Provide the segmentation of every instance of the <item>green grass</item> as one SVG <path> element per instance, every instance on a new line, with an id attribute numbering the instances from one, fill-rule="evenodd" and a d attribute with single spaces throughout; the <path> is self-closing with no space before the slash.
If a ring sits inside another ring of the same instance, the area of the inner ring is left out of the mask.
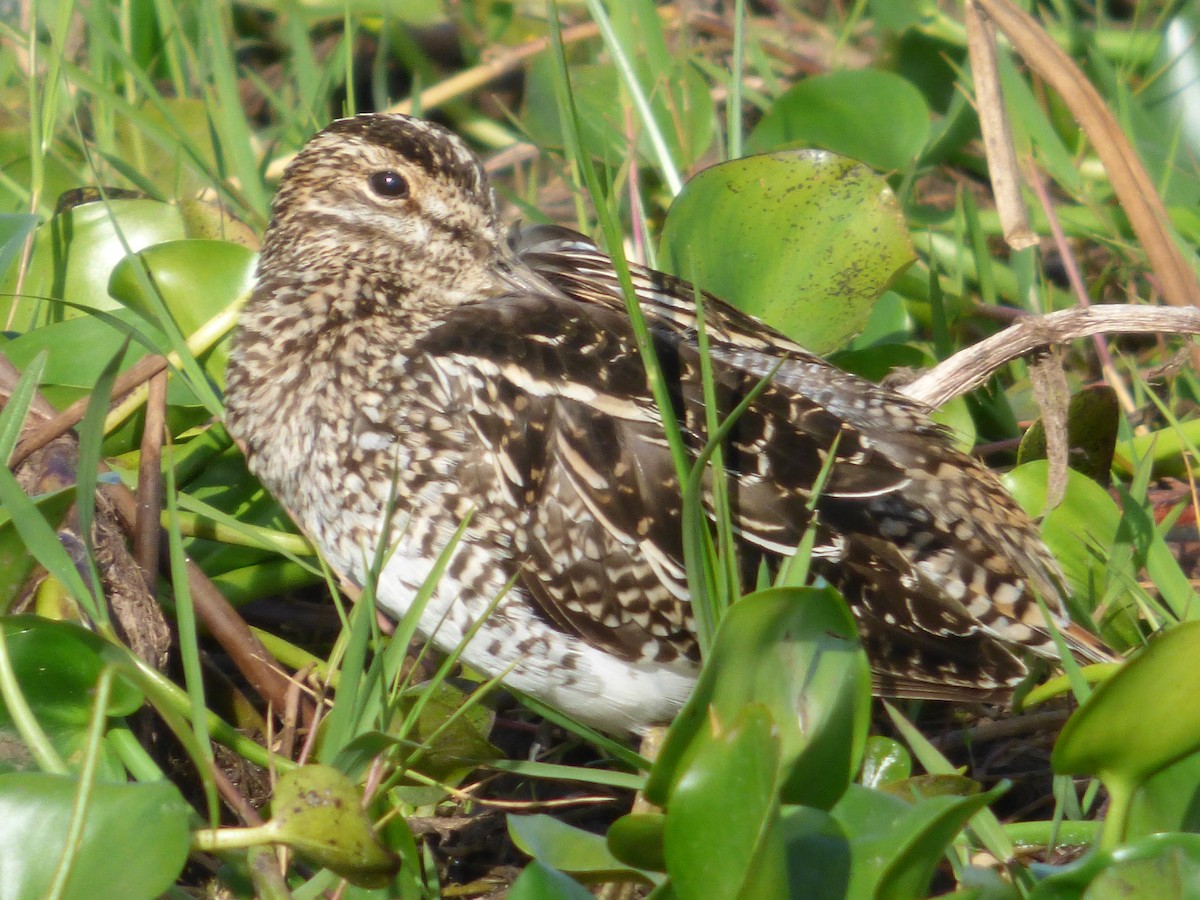
<path id="1" fill-rule="evenodd" d="M 134 660 L 95 594 L 113 580 L 101 561 L 56 539 L 69 493 L 27 497 L 12 474 L 0 472 L 1 730 L 25 751 L 0 764 L 0 808 L 50 823 L 42 852 L 22 833 L 0 842 L 0 860 L 19 874 L 21 896 L 78 896 L 181 895 L 210 879 L 238 896 L 281 896 L 243 848 L 267 839 L 306 851 L 314 867 L 288 860 L 286 888 L 299 898 L 334 889 L 340 873 L 387 888 L 352 888 L 346 896 L 460 897 L 491 865 L 535 858 L 510 897 L 573 896 L 583 883 L 628 879 L 677 896 L 921 896 L 987 882 L 994 897 L 1056 897 L 1142 877 L 1162 893 L 1200 868 L 1200 822 L 1180 800 L 1200 787 L 1200 690 L 1191 690 L 1196 595 L 1170 524 L 1192 510 L 1197 373 L 1170 363 L 1182 340 L 1107 337 L 1113 365 L 1103 374 L 1095 344 L 1077 342 L 1063 351 L 1071 393 L 1107 377 L 1120 409 L 1078 426 L 1087 437 L 1117 432 L 1113 463 L 1069 479 L 1063 500 L 1041 524 L 1068 577 L 1074 616 L 1093 619 L 1114 648 L 1137 649 L 1159 630 L 1171 633 L 1100 689 L 1068 727 L 1035 778 L 978 765 L 991 745 L 974 712 L 910 703 L 870 718 L 862 654 L 833 655 L 829 642 L 849 620 L 836 595 L 793 586 L 762 592 L 729 612 L 732 532 L 722 516 L 711 529 L 695 496 L 689 504 L 689 582 L 705 602 L 705 657 L 724 660 L 670 733 L 656 763 L 547 709 L 558 730 L 533 738 L 531 715 L 491 708 L 498 688 L 426 649 L 409 659 L 415 612 L 388 642 L 367 604 L 343 605 L 336 581 L 252 478 L 219 423 L 227 334 L 244 299 L 281 163 L 335 114 L 404 103 L 474 71 L 473 87 L 439 99 L 436 112 L 488 154 L 527 144 L 494 174 L 499 194 L 521 210 L 588 229 L 615 254 L 672 267 L 874 380 L 900 367 L 926 367 L 996 331 L 1011 314 L 1066 309 L 1080 301 L 1057 272 L 1064 252 L 1077 257 L 1091 303 L 1160 303 L 1164 241 L 1194 260 L 1200 234 L 1196 131 L 1200 104 L 1176 74 L 1196 47 L 1161 37 L 1184 5 L 1137 2 L 1129 18 L 1096 17 L 1069 3 L 1042 3 L 1039 20 L 1095 84 L 1166 206 L 1169 221 L 1153 234 L 1136 225 L 1075 110 L 1007 50 L 999 66 L 1019 161 L 1047 184 L 1052 210 L 1024 191 L 1038 247 L 1007 250 L 987 182 L 961 15 L 916 3 L 792 4 L 773 16 L 738 1 L 720 22 L 649 3 L 560 3 L 561 31 L 538 4 L 330 4 L 33 3 L 31 33 L 0 22 L 0 268 L 4 355 L 24 377 L 7 384 L 0 443 L 9 458 L 37 390 L 58 409 L 86 400 L 77 430 L 79 519 L 111 522 L 110 492 L 135 481 L 145 418 L 142 393 L 118 415 L 105 415 L 113 380 L 148 352 L 174 354 L 165 412 L 172 445 L 163 456 L 169 577 L 157 578 L 160 604 L 179 643 L 177 683 Z M 304 722 L 269 680 L 213 677 L 210 609 L 185 576 L 185 556 L 239 605 L 333 598 L 335 636 L 322 641 L 280 627 L 259 633 L 289 668 L 317 663 L 305 689 L 325 721 L 314 741 L 270 742 Z M 1044 512 L 1046 465 L 1011 449 L 1038 411 L 1028 365 L 1014 359 L 984 388 L 938 412 L 965 446 L 983 447 L 1027 510 Z M 295 818 L 246 833 L 212 767 L 233 771 L 232 759 L 260 768 L 265 783 L 290 770 L 354 798 L 366 787 L 374 838 L 349 800 L 344 819 L 306 808 Z M 836 160 L 790 170 L 789 203 L 751 198 L 723 207 L 730 185 L 771 184 L 761 161 L 711 171 L 715 162 L 786 147 L 817 147 L 867 162 L 870 173 Z M 408 820 L 492 810 L 551 813 L 500 821 L 460 872 Z M 1053 864 L 1056 842 L 1097 843 L 1082 865 L 1034 869 L 1012 846 L 1033 844 Z M 509 68 L 523 77 L 500 81 L 483 66 L 538 39 L 542 48 Z M 631 788 L 645 786 L 663 809 L 620 819 Z M 1005 737 L 1015 758 L 1046 756 L 1051 738 Z M 105 188 L 89 203 L 55 211 L 61 193 L 85 185 Z M 951 753 L 940 738 L 948 730 L 980 741 L 980 754 Z M 361 839 L 359 862 L 330 852 L 331 837 Z M 140 788 L 159 792 L 161 828 L 147 823 Z M 146 742 L 131 715 L 147 706 L 160 736 Z M 1183 486 L 1165 519 L 1158 477 Z M 189 847 L 224 864 L 183 869 Z M 673 436 L 681 483 L 694 464 Z M 1000 861 L 993 872 L 971 863 L 981 849 Z M 853 203 L 823 182 L 863 187 Z M 123 865 L 142 879 L 124 888 L 112 879 Z M 884 243 L 857 244 L 889 222 Z M 1067 688 L 1054 683 L 1031 694 L 1038 701 Z M 611 802 L 571 808 L 580 793 Z M 89 620 L 96 635 L 54 621 Z M 1120 801 L 1104 817 L 1099 790 Z M 317 759 L 341 774 L 298 766 Z M 1052 217 L 1069 243 L 1053 244 Z"/>

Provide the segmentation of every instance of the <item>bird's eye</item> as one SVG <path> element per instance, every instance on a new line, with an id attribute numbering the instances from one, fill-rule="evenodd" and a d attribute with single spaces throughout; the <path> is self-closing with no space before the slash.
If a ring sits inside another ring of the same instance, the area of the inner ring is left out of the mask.
<path id="1" fill-rule="evenodd" d="M 404 177 L 394 170 L 385 170 L 372 173 L 369 177 L 368 182 L 371 189 L 378 196 L 390 199 L 406 198 L 409 194 L 409 186 Z"/>

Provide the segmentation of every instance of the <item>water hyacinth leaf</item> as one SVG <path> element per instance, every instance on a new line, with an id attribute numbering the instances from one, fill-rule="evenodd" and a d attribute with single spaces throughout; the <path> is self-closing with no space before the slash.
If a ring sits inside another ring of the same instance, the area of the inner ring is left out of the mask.
<path id="1" fill-rule="evenodd" d="M 507 900 L 595 900 L 592 892 L 564 873 L 535 860 L 525 868 L 506 894 Z"/>
<path id="2" fill-rule="evenodd" d="M 1145 434 L 1136 435 L 1127 441 L 1122 441 L 1117 445 L 1114 455 L 1114 467 L 1123 473 L 1130 474 L 1136 471 L 1138 461 L 1149 455 L 1153 461 L 1153 471 L 1156 476 L 1172 475 L 1186 479 L 1188 473 L 1187 462 L 1184 453 L 1189 445 L 1200 444 L 1200 419 L 1190 419 L 1180 423 L 1168 425 Z"/>
<path id="3" fill-rule="evenodd" d="M 697 750 L 672 792 L 663 838 L 667 868 L 674 890 L 681 900 L 703 900 L 710 897 L 787 896 L 783 886 L 784 871 L 774 825 L 779 813 L 775 792 L 781 751 L 769 710 L 760 704 L 750 704 L 731 727 Z M 756 887 L 752 893 L 748 889 L 752 880 Z"/>
<path id="4" fill-rule="evenodd" d="M 850 842 L 842 826 L 830 813 L 805 806 L 793 806 L 782 809 L 777 828 L 786 857 L 789 898 L 847 898 L 852 863 Z"/>
<path id="5" fill-rule="evenodd" d="M 51 620 L 32 615 L 14 615 L 2 619 L 9 656 L 22 693 L 40 721 L 76 727 L 81 738 L 92 713 L 94 687 L 107 663 L 104 657 L 110 646 L 103 638 L 77 624 Z M 107 715 L 124 716 L 134 713 L 142 704 L 142 693 L 119 676 L 113 680 Z M 0 705 L 0 722 L 9 722 L 7 712 Z"/>
<path id="6" fill-rule="evenodd" d="M 706 169 L 688 182 L 671 207 L 664 226 L 659 255 L 660 266 L 760 318 L 814 352 L 822 355 L 842 346 L 866 326 L 875 300 L 915 257 L 896 198 L 881 178 L 853 161 L 822 151 L 788 151 L 742 158 Z"/>
<path id="7" fill-rule="evenodd" d="M 256 254 L 246 247 L 226 241 L 187 239 L 158 244 L 143 251 L 139 256 L 162 300 L 182 334 L 186 337 L 249 290 L 253 282 Z M 156 298 L 146 296 L 143 282 L 135 268 L 135 260 L 127 258 L 114 269 L 108 287 L 110 293 L 124 305 L 153 322 L 158 319 Z M 220 344 L 209 353 L 205 368 L 212 374 L 222 378 L 228 354 L 225 344 Z"/>
<path id="8" fill-rule="evenodd" d="M 947 773 L 925 773 L 886 783 L 878 788 L 899 798 L 915 802 L 924 798 L 946 796 L 961 797 L 974 796 L 980 793 L 981 787 L 979 783 L 963 775 Z"/>
<path id="9" fill-rule="evenodd" d="M 60 298 L 80 306 L 107 311 L 118 309 L 121 305 L 107 292 L 107 277 L 131 250 L 136 252 L 155 244 L 183 238 L 186 232 L 179 211 L 171 205 L 147 199 L 110 199 L 84 203 L 61 211 L 37 233 L 24 290 L 27 295 Z M 83 314 L 76 309 L 62 308 L 54 313 L 56 317 L 70 318 Z M 30 305 L 35 301 L 21 301 L 20 305 Z"/>
<path id="10" fill-rule="evenodd" d="M 911 755 L 899 741 L 883 736 L 873 735 L 867 738 L 860 780 L 865 787 L 879 787 L 908 779 L 911 775 L 912 767 Z"/>
<path id="11" fill-rule="evenodd" d="M 772 151 L 787 145 L 817 147 L 851 158 L 883 171 L 903 170 L 914 162 L 926 144 L 930 126 L 930 112 L 920 91 L 904 78 L 889 72 L 871 69 L 858 69 L 833 72 L 804 79 L 777 98 L 749 137 L 748 146 L 752 151 Z"/>
<path id="12" fill-rule="evenodd" d="M 764 704 L 779 731 L 781 746 L 780 793 L 783 801 L 827 808 L 835 804 L 859 767 L 867 732 L 870 703 L 870 674 L 853 619 L 841 597 L 831 588 L 773 588 L 751 594 L 733 605 L 724 619 L 693 694 L 670 729 L 646 786 L 646 796 L 659 806 L 667 806 L 673 788 L 686 771 L 690 760 L 717 737 L 712 729 L 726 730 L 750 703 Z"/>
<path id="13" fill-rule="evenodd" d="M 147 783 L 93 783 L 81 840 L 62 896 L 96 900 L 150 900 L 171 888 L 188 858 L 190 806 L 173 785 L 166 781 Z M 46 897 L 65 847 L 79 783 L 74 777 L 31 772 L 0 774 L 0 816 L 5 823 L 0 840 L 0 896 L 15 898 Z"/>
<path id="14" fill-rule="evenodd" d="M 434 686 L 420 685 L 410 689 L 400 708 L 406 712 L 421 694 L 428 694 L 418 716 L 411 729 L 404 735 L 405 741 L 417 746 L 427 745 L 428 749 L 417 757 L 406 761 L 405 767 L 413 769 L 443 784 L 457 785 L 484 761 L 502 757 L 503 753 L 487 740 L 495 715 L 485 704 L 474 703 L 447 725 L 448 720 L 467 703 L 468 696 L 456 686 L 444 681 Z"/>
<path id="15" fill-rule="evenodd" d="M 259 235 L 247 224 L 234 216 L 221 204 L 199 199 L 182 199 L 177 204 L 184 222 L 188 238 L 213 240 L 236 243 L 257 253 L 260 243 Z"/>
<path id="16" fill-rule="evenodd" d="M 508 815 L 508 831 L 518 849 L 549 868 L 570 873 L 584 881 L 631 880 L 647 882 L 646 876 L 620 860 L 610 851 L 605 837 L 567 824 L 548 815 L 536 814 L 524 816 Z"/>
<path id="17" fill-rule="evenodd" d="M 42 386 L 65 386 L 79 389 L 72 397 L 80 395 L 94 386 L 105 366 L 125 342 L 127 336 L 111 324 L 97 317 L 85 317 L 47 324 L 23 334 L 4 345 L 4 355 L 18 368 L 23 369 L 39 352 L 48 351 L 48 356 Z M 131 344 L 123 362 L 124 369 L 145 352 L 141 345 Z M 113 318 L 133 319 L 132 314 L 119 310 Z"/>
<path id="18" fill-rule="evenodd" d="M 665 872 L 666 864 L 663 847 L 663 839 L 666 817 L 656 813 L 630 813 L 618 819 L 609 827 L 606 837 L 607 845 L 615 857 L 630 866 L 638 869 Z"/>
<path id="19" fill-rule="evenodd" d="M 1003 785 L 985 794 L 969 797 L 935 797 L 922 800 L 896 822 L 897 832 L 909 838 L 900 844 L 898 851 L 881 870 L 879 885 L 887 885 L 887 897 L 923 897 L 927 895 L 935 870 L 950 844 L 976 813 L 983 809 L 1007 790 L 1007 786 Z"/>
<path id="20" fill-rule="evenodd" d="M 288 845 L 311 860 L 359 886 L 377 888 L 388 885 L 399 866 L 399 859 L 379 842 L 370 821 L 362 807 L 362 795 L 358 788 L 336 769 L 322 765 L 307 765 L 281 775 L 272 802 L 272 817 L 268 824 L 273 840 Z"/>
<path id="21" fill-rule="evenodd" d="M 1200 656 L 1200 622 L 1186 622 L 1160 633 L 1110 678 L 1096 688 L 1087 701 L 1067 721 L 1054 748 L 1051 761 L 1055 773 L 1100 777 L 1111 790 L 1128 792 L 1157 772 L 1200 748 L 1200 668 L 1194 663 Z"/>

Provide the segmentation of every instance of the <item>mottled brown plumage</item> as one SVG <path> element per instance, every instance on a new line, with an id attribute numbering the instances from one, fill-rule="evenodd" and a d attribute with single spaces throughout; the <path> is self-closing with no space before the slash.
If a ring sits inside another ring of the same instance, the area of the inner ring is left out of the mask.
<path id="1" fill-rule="evenodd" d="M 502 597 L 464 653 L 466 662 L 603 729 L 636 730 L 671 718 L 694 681 L 698 655 L 681 554 L 681 491 L 610 260 L 580 234 L 543 226 L 505 236 L 482 166 L 461 140 L 437 126 L 401 116 L 369 115 L 336 122 L 309 142 L 285 175 L 265 240 L 255 291 L 237 338 L 228 377 L 228 427 L 246 448 L 250 465 L 342 575 L 360 584 L 381 540 L 393 548 L 378 585 L 379 603 L 402 616 L 456 529 L 469 516 L 468 528 L 420 621 L 442 647 L 454 646 L 497 597 Z M 723 451 L 746 585 L 763 563 L 770 569 L 792 552 L 809 522 L 813 483 L 831 451 L 836 455 L 820 497 L 813 571 L 840 587 L 856 614 L 881 692 L 920 697 L 1004 698 L 1026 672 L 1023 655 L 1056 656 L 1035 598 L 1039 594 L 1064 628 L 1061 577 L 1032 524 L 984 467 L 958 451 L 916 403 L 837 369 L 755 320 L 706 295 L 705 321 L 721 418 L 783 360 L 767 387 L 737 423 Z M 695 454 L 706 444 L 694 288 L 663 274 L 635 267 L 634 280 L 687 446 Z M 1084 634 L 1070 638 L 1084 657 L 1103 655 Z M 394 490 L 398 510 L 385 532 L 385 510 Z"/>

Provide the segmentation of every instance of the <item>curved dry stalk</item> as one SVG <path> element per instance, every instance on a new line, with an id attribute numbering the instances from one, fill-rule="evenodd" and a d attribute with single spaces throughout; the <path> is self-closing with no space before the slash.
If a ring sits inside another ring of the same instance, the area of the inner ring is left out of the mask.
<path id="1" fill-rule="evenodd" d="M 937 407 L 980 386 L 999 368 L 1014 359 L 1046 346 L 1102 333 L 1157 333 L 1200 334 L 1200 309 L 1109 305 L 1102 305 L 1060 311 L 1042 316 L 1029 316 L 973 346 L 959 352 L 904 385 L 895 387 L 898 392 L 931 407 Z"/>

